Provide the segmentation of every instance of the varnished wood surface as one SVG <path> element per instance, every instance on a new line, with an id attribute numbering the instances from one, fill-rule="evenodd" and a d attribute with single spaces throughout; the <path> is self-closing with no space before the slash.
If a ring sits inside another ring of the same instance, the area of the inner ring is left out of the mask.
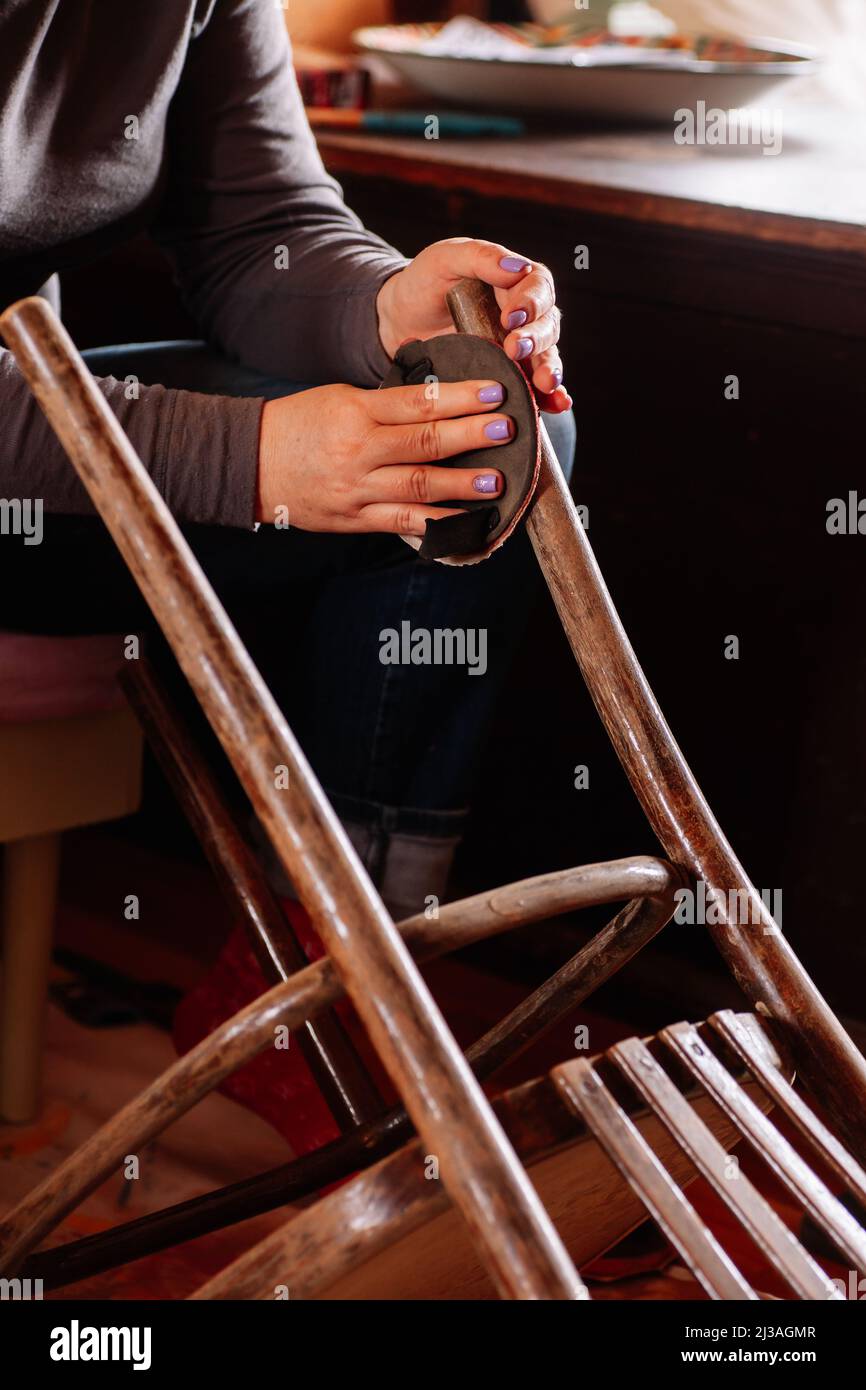
<path id="1" fill-rule="evenodd" d="M 426 139 L 320 130 L 316 138 L 328 169 L 335 174 L 366 175 L 496 199 L 515 199 L 537 207 L 541 216 L 545 206 L 744 238 L 748 240 L 866 256 L 866 119 L 847 112 L 794 100 L 784 106 L 782 153 L 766 157 L 759 146 L 685 146 L 674 143 L 673 128 L 567 130 L 553 126 L 516 139 Z M 580 219 L 575 219 L 575 242 L 579 242 Z"/>

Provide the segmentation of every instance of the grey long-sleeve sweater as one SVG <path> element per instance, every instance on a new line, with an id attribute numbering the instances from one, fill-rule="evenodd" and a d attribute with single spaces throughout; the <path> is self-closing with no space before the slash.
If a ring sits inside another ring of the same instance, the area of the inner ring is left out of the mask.
<path id="1" fill-rule="evenodd" d="M 389 364 L 379 339 L 374 299 L 383 281 L 406 262 L 347 210 L 337 184 L 324 171 L 298 97 L 281 8 L 272 0 L 3 0 L 0 4 L 0 303 L 37 291 L 52 273 L 86 262 L 145 227 L 152 232 L 172 261 L 184 299 L 206 338 L 231 357 L 287 380 L 377 383 Z M 170 507 L 182 519 L 248 527 L 253 521 L 261 401 L 212 397 L 150 385 L 133 401 L 122 384 L 108 378 L 99 383 Z M 0 349 L 0 496 L 43 499 L 45 510 L 79 512 L 90 509 L 83 489 L 29 394 L 9 352 Z"/>

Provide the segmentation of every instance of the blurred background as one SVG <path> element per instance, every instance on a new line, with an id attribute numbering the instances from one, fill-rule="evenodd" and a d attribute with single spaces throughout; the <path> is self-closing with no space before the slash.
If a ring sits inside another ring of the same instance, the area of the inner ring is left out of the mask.
<path id="1" fill-rule="evenodd" d="M 866 6 L 862 0 L 663 0 L 656 6 L 682 30 L 689 33 L 771 37 L 809 45 L 820 51 L 828 67 L 814 85 L 815 93 L 853 107 L 866 108 Z M 294 44 L 345 52 L 352 50 L 352 33 L 361 26 L 406 22 L 442 21 L 461 13 L 492 21 L 534 21 L 548 26 L 571 22 L 577 13 L 602 24 L 614 0 L 591 0 L 587 6 L 562 0 L 457 0 L 321 0 L 285 0 L 286 23 Z"/>

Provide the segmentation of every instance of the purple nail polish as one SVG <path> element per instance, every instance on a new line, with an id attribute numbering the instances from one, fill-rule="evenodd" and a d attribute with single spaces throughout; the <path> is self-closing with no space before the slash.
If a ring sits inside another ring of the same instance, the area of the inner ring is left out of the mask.
<path id="1" fill-rule="evenodd" d="M 522 271 L 528 271 L 532 264 L 518 257 L 508 256 L 501 258 L 499 264 L 502 269 L 508 272 L 515 273 Z"/>
<path id="2" fill-rule="evenodd" d="M 512 331 L 523 326 L 527 321 L 528 316 L 527 312 L 521 309 L 509 313 L 507 320 L 507 330 Z"/>
<path id="3" fill-rule="evenodd" d="M 501 403 L 504 399 L 504 387 L 497 383 L 492 385 L 481 388 L 478 393 L 478 398 L 482 403 L 489 404 Z"/>
<path id="4" fill-rule="evenodd" d="M 551 369 L 551 374 L 553 378 L 555 389 L 562 385 L 563 373 L 560 368 Z"/>
<path id="5" fill-rule="evenodd" d="M 484 433 L 489 439 L 498 441 L 508 439 L 511 434 L 511 421 L 507 418 L 494 420 L 484 426 Z"/>
<path id="6" fill-rule="evenodd" d="M 494 494 L 499 491 L 500 484 L 498 476 L 494 474 L 481 474 L 474 477 L 472 483 L 473 488 L 480 493 L 487 494 Z"/>
<path id="7" fill-rule="evenodd" d="M 527 337 L 518 338 L 517 347 L 516 360 L 521 360 L 532 354 L 534 350 L 534 343 L 532 339 Z"/>

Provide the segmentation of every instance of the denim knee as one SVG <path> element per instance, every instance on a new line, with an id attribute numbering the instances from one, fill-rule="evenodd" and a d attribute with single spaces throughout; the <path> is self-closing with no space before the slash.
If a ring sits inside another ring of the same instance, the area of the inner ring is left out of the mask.
<path id="1" fill-rule="evenodd" d="M 566 479 L 570 483 L 573 471 L 576 441 L 576 424 L 573 410 L 558 414 L 543 414 L 542 418 L 545 424 L 555 452 Z"/>

